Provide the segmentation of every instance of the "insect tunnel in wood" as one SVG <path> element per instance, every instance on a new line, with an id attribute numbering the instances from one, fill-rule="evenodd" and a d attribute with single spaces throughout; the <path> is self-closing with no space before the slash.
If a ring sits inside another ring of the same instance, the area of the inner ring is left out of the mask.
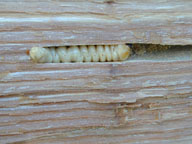
<path id="1" fill-rule="evenodd" d="M 155 144 L 192 144 L 192 139 L 192 16 L 192 1 L 188 0 L 91 0 L 75 0 L 71 1 L 63 0 L 36 1 L 18 0 L 0 0 L 0 144 L 48 144 L 52 143 L 81 144 L 136 144 L 140 143 Z"/>

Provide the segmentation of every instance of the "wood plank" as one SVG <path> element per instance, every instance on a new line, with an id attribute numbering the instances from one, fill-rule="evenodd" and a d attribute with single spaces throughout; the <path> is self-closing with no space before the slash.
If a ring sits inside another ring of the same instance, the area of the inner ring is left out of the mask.
<path id="1" fill-rule="evenodd" d="M 184 45 L 192 43 L 191 36 L 192 38 L 192 17 L 191 12 L 192 2 L 189 0 L 182 0 L 174 1 L 170 0 L 166 1 L 158 0 L 143 1 L 139 0 L 128 0 L 112 1 L 110 2 L 93 0 L 88 2 L 83 0 L 81 1 L 60 1 L 38 2 L 34 2 L 22 1 L 15 6 L 15 2 L 0 2 L 0 44 L 16 44 L 23 43 L 32 44 L 38 46 L 68 45 L 81 44 L 101 44 L 124 43 L 153 43 L 168 44 L 172 45 L 177 44 Z"/>
<path id="2" fill-rule="evenodd" d="M 122 143 L 137 143 L 135 142 L 161 143 L 167 141 L 170 143 L 181 142 L 187 143 L 192 140 L 191 122 L 192 116 L 191 109 L 192 103 L 191 99 L 192 87 L 192 61 L 156 62 L 128 62 L 121 63 L 106 63 L 64 64 L 44 64 L 22 63 L 0 63 L 1 74 L 0 85 L 0 129 L 1 141 L 4 143 L 12 142 L 43 143 L 60 143 L 64 142 L 73 143 L 77 143 L 80 139 L 80 143 L 114 142 L 118 139 Z"/>
<path id="3" fill-rule="evenodd" d="M 77 63 L 47 64 L 36 64 L 31 62 L 25 51 L 34 46 L 44 46 L 86 44 L 139 43 L 155 43 L 175 45 L 176 44 L 182 45 L 191 44 L 192 29 L 191 10 L 192 2 L 188 0 L 167 1 L 161 0 L 156 1 L 154 0 L 145 1 L 139 0 L 124 0 L 112 1 L 96 0 L 84 1 L 86 0 L 74 1 L 60 0 L 56 1 L 52 0 L 45 2 L 39 2 L 23 0 L 9 0 L 0 2 L 0 143 L 65 143 L 74 144 L 78 143 L 82 144 L 87 143 L 146 143 L 151 144 L 155 143 L 159 144 L 164 143 L 174 144 L 179 143 L 190 144 L 192 139 L 192 66 L 190 45 L 188 48 L 182 48 L 178 51 L 173 50 L 165 57 L 162 55 L 154 55 L 153 59 L 147 55 L 144 57 L 133 57 L 129 60 L 124 62 L 100 63 Z"/>

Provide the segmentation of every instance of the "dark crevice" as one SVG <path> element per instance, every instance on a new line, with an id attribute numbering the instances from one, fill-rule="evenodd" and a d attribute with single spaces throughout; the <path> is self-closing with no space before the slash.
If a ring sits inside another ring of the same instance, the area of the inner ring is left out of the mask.
<path id="1" fill-rule="evenodd" d="M 179 45 L 169 45 L 151 44 L 127 44 L 131 47 L 132 51 L 131 58 L 130 56 L 129 60 L 141 60 L 164 61 L 177 61 L 192 60 L 192 45 L 183 45 L 185 46 Z"/>

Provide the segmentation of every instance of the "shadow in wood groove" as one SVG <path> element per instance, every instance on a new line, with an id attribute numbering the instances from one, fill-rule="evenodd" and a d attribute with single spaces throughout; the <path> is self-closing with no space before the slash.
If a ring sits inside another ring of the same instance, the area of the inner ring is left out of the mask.
<path id="1" fill-rule="evenodd" d="M 134 60 L 132 61 L 138 60 L 157 61 L 185 61 L 192 60 L 192 45 L 181 46 L 179 45 L 168 45 L 150 44 L 133 44 L 131 45 L 132 51 L 132 57 L 127 61 L 132 60 L 130 61 Z"/>

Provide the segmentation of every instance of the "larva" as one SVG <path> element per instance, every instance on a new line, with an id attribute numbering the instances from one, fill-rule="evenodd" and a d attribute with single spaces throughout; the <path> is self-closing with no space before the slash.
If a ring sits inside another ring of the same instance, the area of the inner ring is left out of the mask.
<path id="1" fill-rule="evenodd" d="M 99 45 L 95 46 L 93 45 L 87 46 L 83 45 L 81 46 L 72 46 L 66 47 L 66 46 L 54 48 L 53 48 L 33 47 L 30 51 L 29 53 L 32 60 L 39 63 L 47 63 L 74 62 L 104 62 L 117 61 L 121 61 L 125 60 L 130 56 L 131 50 L 128 45 Z"/>

